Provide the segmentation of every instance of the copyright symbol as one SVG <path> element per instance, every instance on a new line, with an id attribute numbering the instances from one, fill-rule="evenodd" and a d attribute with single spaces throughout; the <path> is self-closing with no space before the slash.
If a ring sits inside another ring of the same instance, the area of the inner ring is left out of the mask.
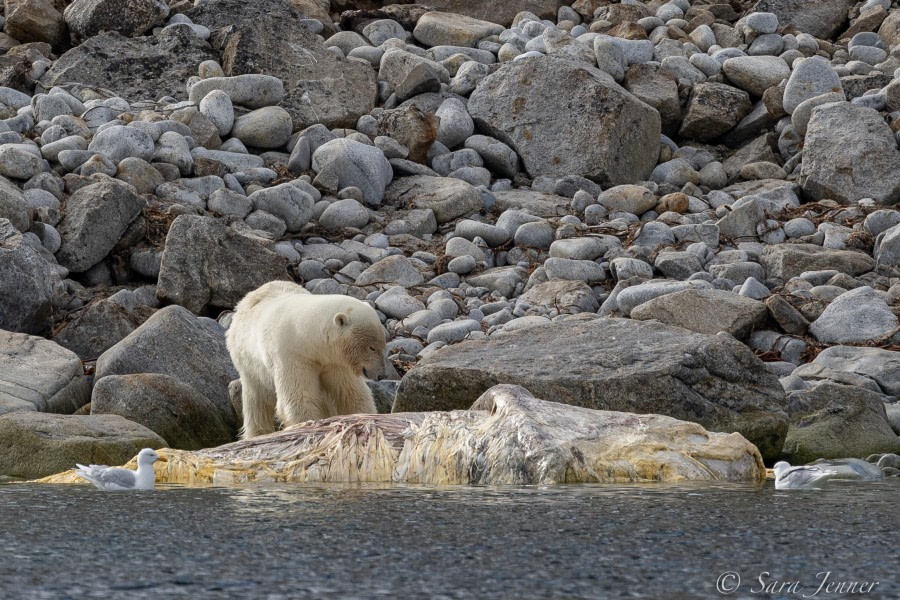
<path id="1" fill-rule="evenodd" d="M 739 589 L 741 581 L 740 575 L 736 572 L 730 571 L 724 573 L 717 578 L 716 585 L 717 591 L 722 594 L 731 594 Z"/>

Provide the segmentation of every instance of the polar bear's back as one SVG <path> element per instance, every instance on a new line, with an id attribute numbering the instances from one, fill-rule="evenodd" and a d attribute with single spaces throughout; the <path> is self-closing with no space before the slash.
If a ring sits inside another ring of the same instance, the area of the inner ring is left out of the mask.
<path id="1" fill-rule="evenodd" d="M 381 331 L 381 323 L 374 309 L 366 303 L 351 297 L 342 295 L 314 295 L 295 283 L 284 281 L 272 281 L 246 295 L 238 304 L 227 334 L 227 344 L 236 366 L 241 370 L 241 364 L 261 366 L 269 373 L 276 361 L 289 357 L 298 357 L 314 351 L 318 360 L 331 363 L 329 354 L 341 350 L 331 342 L 340 336 L 334 328 L 335 317 L 339 312 L 347 315 L 354 324 Z M 336 361 L 344 360 L 335 356 Z"/>

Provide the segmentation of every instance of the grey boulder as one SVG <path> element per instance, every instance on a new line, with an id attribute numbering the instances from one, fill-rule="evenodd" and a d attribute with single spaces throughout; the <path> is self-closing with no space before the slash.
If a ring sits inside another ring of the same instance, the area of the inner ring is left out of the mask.
<path id="1" fill-rule="evenodd" d="M 804 143 L 800 175 L 800 183 L 805 194 L 814 200 L 833 199 L 845 205 L 867 197 L 882 203 L 892 204 L 900 200 L 900 154 L 895 136 L 880 114 L 875 109 L 844 103 L 832 103 L 817 107 L 813 110 Z"/>
<path id="2" fill-rule="evenodd" d="M 165 441 L 147 428 L 116 415 L 64 415 L 33 412 L 16 412 L 0 416 L 0 475 L 31 479 L 43 477 L 73 468 L 76 463 L 90 464 L 123 465 L 145 447 L 158 448 L 165 447 Z"/>
<path id="3" fill-rule="evenodd" d="M 317 173 L 316 182 L 326 188 L 336 191 L 348 187 L 356 187 L 362 190 L 365 203 L 374 206 L 380 205 L 384 195 L 384 190 L 393 178 L 393 169 L 381 149 L 350 139 L 341 138 L 327 142 L 316 149 L 312 156 L 312 168 Z"/>
<path id="4" fill-rule="evenodd" d="M 763 457 L 772 460 L 780 454 L 788 423 L 783 390 L 776 376 L 770 373 L 746 346 L 727 335 L 704 335 L 669 326 L 623 319 L 604 319 L 578 317 L 482 340 L 447 347 L 420 362 L 402 378 L 392 412 L 427 410 L 452 410 L 469 406 L 482 392 L 499 383 L 519 384 L 539 396 L 555 398 L 564 403 L 605 410 L 661 414 L 699 423 L 711 431 L 738 432 L 758 447 Z"/>
<path id="5" fill-rule="evenodd" d="M 95 388 L 106 376 L 154 373 L 169 376 L 195 390 L 210 400 L 224 423 L 233 431 L 236 427 L 234 411 L 229 398 L 228 384 L 238 376 L 226 347 L 224 332 L 216 323 L 198 318 L 180 306 L 167 306 L 156 313 L 127 337 L 101 355 L 97 361 L 95 375 Z"/>
<path id="6" fill-rule="evenodd" d="M 98 380 L 91 398 L 91 415 L 115 414 L 140 424 L 153 431 L 165 440 L 167 447 L 186 450 L 193 450 L 220 445 L 233 441 L 235 433 L 235 420 L 226 422 L 216 404 L 204 395 L 203 391 L 166 374 L 144 373 L 127 375 L 110 375 Z"/>
<path id="7" fill-rule="evenodd" d="M 22 411 L 36 411 L 58 413 L 72 413 L 89 401 L 90 391 L 81 361 L 77 355 L 51 341 L 25 334 L 0 330 L 0 414 Z"/>
<path id="8" fill-rule="evenodd" d="M 617 185 L 647 179 L 657 160 L 660 130 L 659 113 L 624 90 L 606 73 L 585 64 L 553 57 L 538 57 L 508 62 L 496 72 L 482 80 L 470 97 L 468 109 L 475 122 L 482 130 L 512 147 L 518 153 L 530 177 L 580 175 L 608 184 Z"/>
<path id="9" fill-rule="evenodd" d="M 198 314 L 206 307 L 233 308 L 242 297 L 263 284 L 276 279 L 289 280 L 285 259 L 213 218 L 194 215 L 181 215 L 174 220 L 167 235 L 156 292 L 160 299 L 181 305 Z"/>
<path id="10" fill-rule="evenodd" d="M 32 333 L 41 333 L 48 329 L 63 300 L 64 287 L 59 275 L 50 263 L 26 241 L 22 234 L 6 218 L 0 218 L 0 271 L 3 275 L 0 279 L 0 329 L 17 332 Z"/>
<path id="11" fill-rule="evenodd" d="M 106 177 L 97 183 L 81 188 L 69 197 L 64 210 L 64 215 L 58 229 L 62 242 L 55 256 L 61 265 L 74 272 L 84 272 L 105 258 L 118 242 L 128 227 L 138 216 L 145 205 L 145 201 L 131 186 Z"/>

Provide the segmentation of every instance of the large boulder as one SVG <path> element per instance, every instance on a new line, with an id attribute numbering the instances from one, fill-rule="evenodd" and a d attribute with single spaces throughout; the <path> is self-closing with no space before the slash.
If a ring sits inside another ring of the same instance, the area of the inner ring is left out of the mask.
<path id="1" fill-rule="evenodd" d="M 879 394 L 854 386 L 831 383 L 822 383 L 808 389 L 788 393 L 788 403 L 791 422 L 781 457 L 793 464 L 804 464 L 820 458 L 865 458 L 872 454 L 900 452 L 900 438 L 893 431 L 886 415 L 883 399 Z"/>
<path id="2" fill-rule="evenodd" d="M 72 413 L 89 401 L 90 392 L 81 361 L 77 355 L 51 341 L 25 334 L 0 330 L 0 413 L 24 411 L 36 411 L 58 413 Z"/>
<path id="3" fill-rule="evenodd" d="M 41 333 L 48 329 L 62 302 L 64 290 L 64 286 L 59 275 L 52 265 L 42 257 L 40 253 L 31 246 L 7 218 L 0 218 L 0 329 L 11 331 L 29 333 Z"/>
<path id="4" fill-rule="evenodd" d="M 221 64 L 227 76 L 261 73 L 283 79 L 285 86 L 285 97 L 279 105 L 291 114 L 295 131 L 319 123 L 329 127 L 354 127 L 360 116 L 367 114 L 374 108 L 377 95 L 375 70 L 366 61 L 341 59 L 327 49 L 321 39 L 297 23 L 297 12 L 284 2 L 248 2 L 229 0 L 215 0 L 201 5 L 186 13 L 194 22 L 212 28 L 229 26 L 215 43 L 222 51 Z"/>
<path id="5" fill-rule="evenodd" d="M 569 175 L 582 175 L 606 184 L 618 185 L 647 179 L 656 163 L 661 129 L 659 113 L 624 90 L 605 72 L 581 63 L 554 57 L 539 57 L 513 61 L 480 82 L 467 103 L 470 114 L 481 129 L 512 147 L 518 153 L 530 177 L 547 176 L 559 178 Z"/>
<path id="6" fill-rule="evenodd" d="M 425 14 L 418 20 L 413 35 L 418 42 L 428 47 L 441 46 L 474 47 L 481 39 L 494 35 L 500 35 L 506 28 L 493 22 L 449 12 L 432 11 Z"/>
<path id="7" fill-rule="evenodd" d="M 393 169 L 381 149 L 351 139 L 339 138 L 325 143 L 316 149 L 312 157 L 312 168 L 317 173 L 316 182 L 325 188 L 335 191 L 348 187 L 356 187 L 362 191 L 364 203 L 375 207 L 381 204 L 385 189 L 393 177 Z"/>
<path id="8" fill-rule="evenodd" d="M 63 16 L 51 0 L 5 0 L 5 16 L 6 20 L 5 31 L 11 36 L 22 43 L 35 42 L 44 42 L 50 44 L 57 51 L 67 46 L 69 42 L 69 31 Z"/>
<path id="9" fill-rule="evenodd" d="M 900 201 L 900 154 L 895 136 L 880 114 L 873 109 L 848 103 L 831 103 L 814 108 L 804 143 L 800 175 L 800 182 L 805 194 L 815 200 L 832 199 L 847 205 L 867 196 L 881 203 L 895 203 Z"/>
<path id="10" fill-rule="evenodd" d="M 224 332 L 217 324 L 207 319 L 201 319 L 179 306 L 169 306 L 160 310 L 123 340 L 102 354 L 96 362 L 95 387 L 105 377 L 112 375 L 124 375 L 154 373 L 166 375 L 175 379 L 202 394 L 213 403 L 221 419 L 233 431 L 236 426 L 234 411 L 229 398 L 228 389 L 229 382 L 238 377 L 226 347 Z"/>
<path id="11" fill-rule="evenodd" d="M 181 100 L 188 98 L 185 83 L 188 78 L 197 74 L 199 64 L 207 60 L 218 60 L 218 56 L 206 42 L 180 28 L 163 31 L 159 35 L 130 38 L 111 32 L 94 36 L 62 55 L 40 79 L 40 84 L 47 89 L 66 83 L 77 83 L 111 90 L 129 101 L 154 100 L 164 95 L 169 95 Z"/>
<path id="12" fill-rule="evenodd" d="M 477 211 L 482 207 L 483 202 L 478 190 L 468 183 L 458 179 L 423 175 L 397 178 L 385 189 L 385 203 L 407 209 L 429 209 L 433 211 L 438 224 L 445 223 Z"/>
<path id="13" fill-rule="evenodd" d="M 768 12 L 776 15 L 780 26 L 791 25 L 795 27 L 798 32 L 808 33 L 820 39 L 829 39 L 841 29 L 842 25 L 846 23 L 849 9 L 855 4 L 854 0 L 759 0 L 747 13 L 760 12 Z"/>
<path id="14" fill-rule="evenodd" d="M 71 31 L 79 38 L 86 39 L 103 32 L 117 32 L 125 36 L 133 37 L 142 35 L 168 16 L 169 8 L 164 0 L 76 0 L 66 7 L 63 16 Z"/>
<path id="15" fill-rule="evenodd" d="M 759 256 L 759 263 L 766 269 L 766 278 L 786 282 L 806 271 L 835 270 L 853 276 L 857 276 L 875 269 L 875 261 L 867 254 L 855 251 L 831 249 L 812 244 L 782 244 L 780 245 L 767 245 Z"/>
<path id="16" fill-rule="evenodd" d="M 165 440 L 167 447 L 188 450 L 192 450 L 224 444 L 234 440 L 235 422 L 226 423 L 215 403 L 205 396 L 201 388 L 196 388 L 169 375 L 153 373 L 127 375 L 112 375 L 104 377 L 97 382 L 91 397 L 91 415 L 116 414 L 147 427 Z"/>
<path id="17" fill-rule="evenodd" d="M 900 398 L 900 353 L 878 348 L 846 346 L 834 346 L 821 351 L 811 364 L 864 377 L 875 383 L 882 393 Z"/>
<path id="18" fill-rule="evenodd" d="M 826 344 L 863 342 L 887 338 L 898 333 L 898 318 L 878 292 L 867 286 L 862 286 L 843 293 L 833 300 L 816 320 L 811 324 L 809 331 L 819 341 Z M 900 333 L 894 338 L 894 342 L 900 342 Z"/>
<path id="19" fill-rule="evenodd" d="M 174 220 L 168 232 L 162 258 L 156 293 L 161 300 L 177 303 L 196 313 L 210 307 L 230 309 L 247 293 L 272 280 L 289 280 L 286 263 L 283 258 L 214 218 L 194 215 L 181 215 Z"/>
<path id="20" fill-rule="evenodd" d="M 694 86 L 680 130 L 678 135 L 702 141 L 707 141 L 723 135 L 740 122 L 750 111 L 752 107 L 748 93 L 721 83 L 702 83 Z"/>
<path id="21" fill-rule="evenodd" d="M 146 203 L 143 197 L 136 194 L 133 187 L 113 179 L 105 178 L 97 183 L 81 188 L 68 198 L 58 229 L 62 242 L 55 256 L 61 265 L 74 272 L 84 272 L 103 260 L 118 242 L 128 227 L 140 214 Z"/>
<path id="22" fill-rule="evenodd" d="M 550 19 L 555 22 L 559 7 L 567 3 L 562 0 L 506 0 L 499 2 L 464 0 L 415 0 L 415 4 L 425 5 L 438 10 L 464 15 L 507 26 L 511 25 L 516 15 L 522 11 L 528 11 L 543 19 Z"/>
<path id="23" fill-rule="evenodd" d="M 662 414 L 699 423 L 712 431 L 739 432 L 759 448 L 764 458 L 774 459 L 781 450 L 788 423 L 783 391 L 777 379 L 747 347 L 728 335 L 705 335 L 670 326 L 623 319 L 577 318 L 509 333 L 500 337 L 449 346 L 423 360 L 402 378 L 393 411 L 428 410 L 449 410 L 465 407 L 491 386 L 504 382 L 523 386 L 534 394 L 569 404 L 605 410 Z"/>
<path id="24" fill-rule="evenodd" d="M 765 304 L 757 300 L 739 295 L 730 291 L 711 289 L 689 289 L 657 297 L 639 305 L 631 311 L 631 318 L 641 320 L 654 319 L 666 324 L 681 327 L 698 333 L 711 334 L 726 332 L 739 339 L 743 338 L 766 321 L 768 310 Z"/>
<path id="25" fill-rule="evenodd" d="M 28 205 L 25 200 L 22 191 L 14 184 L 4 177 L 0 176 L 0 219 L 8 219 L 14 228 L 19 231 L 25 232 L 30 228 L 31 222 Z"/>
<path id="26" fill-rule="evenodd" d="M 134 300 L 134 295 L 125 289 L 109 298 L 96 300 L 77 310 L 69 313 L 64 321 L 54 329 L 53 340 L 61 346 L 74 352 L 84 360 L 96 359 L 105 351 L 126 337 L 155 312 L 155 307 Z"/>
<path id="27" fill-rule="evenodd" d="M 116 415 L 90 416 L 49 414 L 36 412 L 16 412 L 0 416 L 0 475 L 32 479 L 42 477 L 71 468 L 77 463 L 90 464 L 122 465 L 145 447 L 160 448 L 165 446 L 164 440 L 145 427 Z"/>

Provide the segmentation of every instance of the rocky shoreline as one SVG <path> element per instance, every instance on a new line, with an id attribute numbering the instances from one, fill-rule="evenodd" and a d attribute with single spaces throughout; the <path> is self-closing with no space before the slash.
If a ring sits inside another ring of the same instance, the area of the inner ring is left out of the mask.
<path id="1" fill-rule="evenodd" d="M 388 378 L 370 383 L 381 413 L 466 409 L 494 384 L 519 384 L 537 397 L 595 409 L 672 416 L 717 432 L 741 432 L 769 464 L 900 452 L 900 7 L 888 0 L 626 1 L 513 0 L 497 3 L 445 0 L 399 4 L 362 0 L 7 0 L 0 48 L 0 477 L 41 477 L 78 463 L 123 464 L 145 446 L 197 450 L 234 442 L 240 422 L 240 386 L 223 341 L 232 309 L 243 295 L 269 280 L 294 280 L 314 294 L 346 294 L 373 304 L 388 332 Z"/>

